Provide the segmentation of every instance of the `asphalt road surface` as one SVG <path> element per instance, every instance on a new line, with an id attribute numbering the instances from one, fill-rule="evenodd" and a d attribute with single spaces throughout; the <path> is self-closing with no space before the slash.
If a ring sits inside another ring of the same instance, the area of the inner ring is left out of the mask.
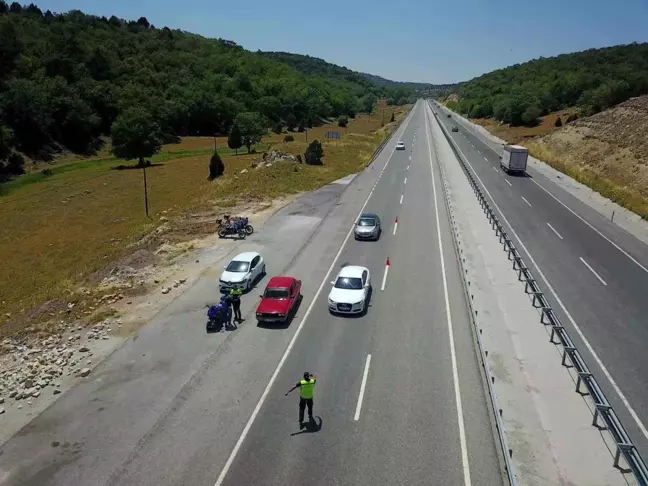
<path id="1" fill-rule="evenodd" d="M 302 278 L 304 298 L 296 317 L 289 325 L 270 328 L 256 326 L 252 318 L 258 299 L 256 290 L 243 298 L 243 313 L 249 319 L 231 334 L 204 335 L 204 304 L 214 299 L 220 265 L 216 267 L 80 383 L 0 448 L 0 485 L 124 485 L 363 484 L 502 484 L 499 461 L 450 232 L 423 102 L 419 102 L 372 166 L 354 179 L 332 184 L 288 206 L 233 252 L 255 249 L 265 255 L 269 276 L 282 273 Z M 343 263 L 367 266 L 372 274 L 373 294 L 367 315 L 356 318 L 333 317 L 326 308 L 330 283 Z M 308 370 L 318 377 L 315 396 L 316 425 L 301 430 L 298 423 L 298 390 L 286 398 L 284 394 Z M 378 242 L 357 242 L 346 236 L 364 203 L 366 210 L 379 213 L 385 229 Z M 405 141 L 406 151 L 393 151 L 397 139 Z M 391 264 L 385 280 L 386 258 Z"/>
<path id="2" fill-rule="evenodd" d="M 646 457 L 648 450 L 648 356 L 646 349 L 648 342 L 648 246 L 608 220 L 541 174 L 530 168 L 525 176 L 507 174 L 500 167 L 499 151 L 476 135 L 455 117 L 447 118 L 448 111 L 435 107 L 439 118 L 506 220 L 524 246 L 518 249 L 531 256 L 527 260 L 561 320 L 568 330 L 641 453 Z M 450 132 L 453 125 L 459 126 L 459 132 Z"/>

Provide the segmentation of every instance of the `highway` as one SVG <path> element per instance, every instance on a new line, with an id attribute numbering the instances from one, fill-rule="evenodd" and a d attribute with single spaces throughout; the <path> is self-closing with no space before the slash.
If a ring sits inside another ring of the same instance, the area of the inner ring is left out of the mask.
<path id="1" fill-rule="evenodd" d="M 162 485 L 405 484 L 502 485 L 497 449 L 445 207 L 428 124 L 435 122 L 426 104 L 420 100 L 370 168 L 350 181 L 335 183 L 298 200 L 273 217 L 273 221 L 233 251 L 258 250 L 267 258 L 268 274 L 290 274 L 302 279 L 304 299 L 295 319 L 286 326 L 271 328 L 256 326 L 252 316 L 258 300 L 254 291 L 243 299 L 243 313 L 248 320 L 230 334 L 204 335 L 204 304 L 212 298 L 221 265 L 217 266 L 93 372 L 0 448 L 0 485 Z M 344 263 L 366 266 L 371 272 L 373 295 L 366 316 L 350 318 L 329 315 L 327 301 L 330 282 Z M 315 411 L 316 425 L 301 430 L 298 423 L 298 392 L 284 396 L 306 370 L 316 374 Z M 348 236 L 360 209 L 380 214 L 385 230 L 378 242 L 359 242 Z M 394 151 L 398 138 L 406 144 L 406 151 Z"/>
<path id="2" fill-rule="evenodd" d="M 454 115 L 447 118 L 448 110 L 435 107 L 443 124 L 507 224 L 513 231 L 514 241 L 523 254 L 558 315 L 582 353 L 640 452 L 648 455 L 648 360 L 646 350 L 648 338 L 648 247 L 634 237 L 608 220 L 541 174 L 529 168 L 526 176 L 507 175 L 500 167 L 499 152 L 490 144 L 486 143 Z M 450 132 L 453 125 L 459 126 L 459 132 Z"/>

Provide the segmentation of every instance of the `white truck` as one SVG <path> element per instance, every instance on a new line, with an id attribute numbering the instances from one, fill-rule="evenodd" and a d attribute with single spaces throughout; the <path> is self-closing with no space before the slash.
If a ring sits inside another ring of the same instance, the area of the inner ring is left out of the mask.
<path id="1" fill-rule="evenodd" d="M 528 148 L 518 145 L 505 145 L 503 151 L 501 158 L 500 165 L 507 173 L 512 172 L 525 172 L 527 166 L 528 152 Z"/>

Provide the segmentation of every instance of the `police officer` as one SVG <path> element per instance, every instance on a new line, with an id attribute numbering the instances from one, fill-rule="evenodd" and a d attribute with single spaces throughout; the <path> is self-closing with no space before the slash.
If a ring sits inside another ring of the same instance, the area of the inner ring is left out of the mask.
<path id="1" fill-rule="evenodd" d="M 240 307 L 241 302 L 240 297 L 242 294 L 242 290 L 235 288 L 230 289 L 230 294 L 232 305 L 234 312 L 234 319 L 241 323 L 242 319 L 241 312 Z"/>
<path id="2" fill-rule="evenodd" d="M 286 396 L 297 388 L 300 388 L 299 417 L 299 421 L 300 427 L 303 427 L 304 412 L 306 407 L 308 408 L 309 421 L 313 422 L 313 398 L 316 381 L 315 376 L 308 372 L 303 373 L 303 379 L 285 394 Z"/>

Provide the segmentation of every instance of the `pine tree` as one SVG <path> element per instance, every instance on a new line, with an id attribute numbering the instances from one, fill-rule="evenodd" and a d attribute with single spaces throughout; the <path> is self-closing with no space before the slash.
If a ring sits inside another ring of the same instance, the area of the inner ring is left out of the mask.
<path id="1" fill-rule="evenodd" d="M 238 148 L 241 148 L 243 144 L 242 137 L 238 124 L 234 123 L 229 134 L 227 143 L 229 148 L 235 150 L 236 155 L 238 155 Z"/>

